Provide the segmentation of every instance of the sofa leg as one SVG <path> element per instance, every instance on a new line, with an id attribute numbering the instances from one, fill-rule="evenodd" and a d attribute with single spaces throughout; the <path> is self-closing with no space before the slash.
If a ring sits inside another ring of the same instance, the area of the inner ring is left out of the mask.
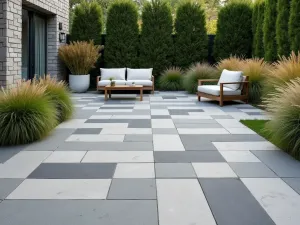
<path id="1" fill-rule="evenodd" d="M 198 100 L 200 103 L 201 99 L 201 96 L 199 94 L 198 96 Z"/>
<path id="2" fill-rule="evenodd" d="M 223 107 L 223 100 L 220 100 L 219 103 L 220 106 Z"/>

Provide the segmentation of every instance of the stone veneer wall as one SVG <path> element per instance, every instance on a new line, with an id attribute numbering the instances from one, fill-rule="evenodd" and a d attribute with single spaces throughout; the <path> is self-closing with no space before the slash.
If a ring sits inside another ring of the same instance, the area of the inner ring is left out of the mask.
<path id="1" fill-rule="evenodd" d="M 22 32 L 22 6 L 30 7 L 47 15 L 47 69 L 50 74 L 54 76 L 55 74 L 60 79 L 64 79 L 65 71 L 58 58 L 58 49 L 60 45 L 59 40 L 59 30 L 58 26 L 59 22 L 63 22 L 63 32 L 67 34 L 69 30 L 69 0 L 0 0 L 0 86 L 12 87 L 21 79 L 22 55 L 22 46 L 21 42 Z"/>

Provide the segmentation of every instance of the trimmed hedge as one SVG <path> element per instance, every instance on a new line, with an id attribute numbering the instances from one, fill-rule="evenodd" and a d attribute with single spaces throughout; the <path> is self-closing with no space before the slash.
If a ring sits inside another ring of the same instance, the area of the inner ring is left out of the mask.
<path id="1" fill-rule="evenodd" d="M 133 1 L 127 0 L 117 0 L 112 3 L 108 11 L 106 29 L 106 35 L 105 52 L 104 59 L 106 67 L 134 67 L 138 67 L 138 52 L 139 38 L 138 17 L 138 13 L 137 8 Z"/>
<path id="2" fill-rule="evenodd" d="M 290 0 L 278 0 L 277 5 L 277 14 L 278 12 L 276 23 L 276 31 L 277 51 L 277 55 L 282 56 L 288 56 L 290 53 L 290 46 L 289 39 L 288 26 L 289 16 L 290 4 Z"/>
<path id="3" fill-rule="evenodd" d="M 277 58 L 277 53 L 276 32 L 276 27 L 277 7 L 277 0 L 266 0 L 265 3 L 264 24 L 264 29 L 263 27 L 264 35 L 263 33 L 264 41 L 265 57 L 264 55 L 265 60 L 271 62 L 276 60 Z"/>
<path id="4" fill-rule="evenodd" d="M 296 52 L 300 51 L 300 10 L 300 1 L 298 0 L 291 0 L 291 6 L 289 22 L 289 36 L 290 40 L 291 48 L 294 52 Z"/>
<path id="5" fill-rule="evenodd" d="M 263 37 L 263 30 L 264 16 L 265 4 L 264 0 L 258 0 L 254 2 L 253 17 L 253 50 L 252 55 L 255 57 L 263 58 L 264 56 Z"/>
<path id="6" fill-rule="evenodd" d="M 251 5 L 248 1 L 244 1 L 238 2 L 239 1 L 234 1 L 225 5 L 220 11 L 218 17 L 217 31 L 215 40 L 214 51 L 214 55 L 216 60 L 230 57 L 230 55 L 243 56 L 251 56 L 252 42 L 252 10 Z"/>
<path id="7" fill-rule="evenodd" d="M 71 35 L 72 41 L 85 41 L 94 40 L 95 45 L 96 44 L 101 44 L 101 35 L 103 28 L 103 19 L 102 10 L 100 6 L 97 2 L 89 2 L 83 1 L 75 7 L 74 14 L 74 19 L 72 25 L 71 31 L 72 31 Z"/>
<path id="8" fill-rule="evenodd" d="M 140 54 L 140 62 L 139 66 L 142 68 L 153 68 L 153 73 L 156 77 L 164 70 L 172 65 L 173 47 L 172 33 L 173 29 L 172 25 L 173 23 L 171 9 L 168 3 L 164 1 L 158 0 L 153 0 L 150 2 L 148 2 L 144 5 L 142 15 L 142 28 L 141 32 L 139 48 Z"/>
<path id="9" fill-rule="evenodd" d="M 175 43 L 175 50 L 174 65 L 178 66 L 182 68 L 187 68 L 193 63 L 198 62 L 207 61 L 208 53 L 208 39 L 207 35 L 205 13 L 203 9 L 199 3 L 195 1 L 185 1 L 179 5 L 176 12 L 175 28 L 176 34 Z"/>

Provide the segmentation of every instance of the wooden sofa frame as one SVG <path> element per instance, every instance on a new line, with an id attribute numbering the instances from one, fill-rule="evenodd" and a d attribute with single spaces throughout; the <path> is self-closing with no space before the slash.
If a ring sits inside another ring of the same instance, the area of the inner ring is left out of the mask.
<path id="1" fill-rule="evenodd" d="M 245 80 L 240 82 L 232 82 L 220 83 L 220 96 L 217 96 L 201 92 L 197 92 L 198 100 L 199 101 L 201 101 L 201 97 L 203 97 L 214 100 L 219 101 L 219 104 L 222 108 L 224 101 L 242 100 L 246 103 L 248 103 L 249 89 L 249 78 L 250 77 L 246 76 Z M 223 95 L 223 90 L 224 84 L 243 84 L 241 95 Z M 220 81 L 217 79 L 206 79 L 204 80 L 198 80 L 198 84 L 200 87 L 203 83 L 208 82 L 216 82 Z"/>
<path id="2" fill-rule="evenodd" d="M 153 93 L 154 95 L 154 77 L 153 74 L 151 78 L 152 84 L 152 86 L 143 86 L 143 90 L 150 90 L 152 95 Z M 102 76 L 97 76 L 96 80 L 97 90 L 98 91 L 103 90 L 104 92 L 104 87 L 106 86 L 98 86 L 98 82 L 100 81 L 101 77 Z"/>

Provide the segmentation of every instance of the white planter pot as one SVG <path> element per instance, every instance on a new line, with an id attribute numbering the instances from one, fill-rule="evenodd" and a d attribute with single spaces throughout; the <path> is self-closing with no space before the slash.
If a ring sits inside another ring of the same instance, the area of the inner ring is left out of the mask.
<path id="1" fill-rule="evenodd" d="M 81 92 L 86 92 L 88 90 L 90 83 L 90 76 L 89 74 L 87 75 L 69 75 L 69 85 L 70 89 L 74 92 L 83 93 Z"/>

